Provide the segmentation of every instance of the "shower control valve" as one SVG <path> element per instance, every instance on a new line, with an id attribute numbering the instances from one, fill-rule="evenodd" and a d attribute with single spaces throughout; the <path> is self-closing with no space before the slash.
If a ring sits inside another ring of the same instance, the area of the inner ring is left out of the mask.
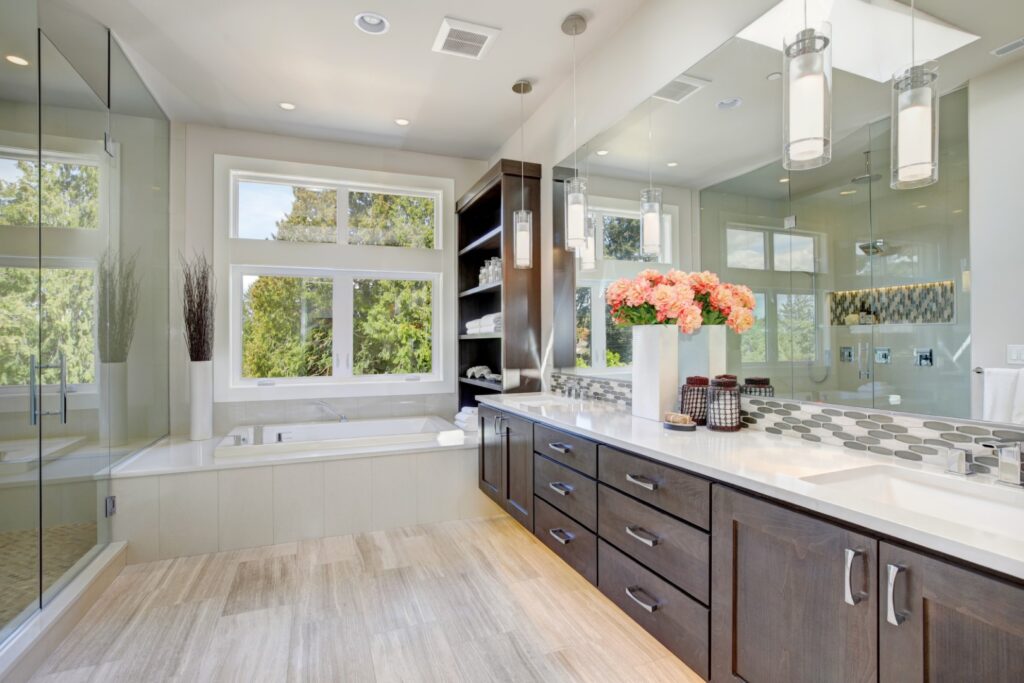
<path id="1" fill-rule="evenodd" d="M 932 367 L 934 364 L 934 356 L 932 348 L 915 348 L 913 351 L 914 365 L 921 367 Z"/>

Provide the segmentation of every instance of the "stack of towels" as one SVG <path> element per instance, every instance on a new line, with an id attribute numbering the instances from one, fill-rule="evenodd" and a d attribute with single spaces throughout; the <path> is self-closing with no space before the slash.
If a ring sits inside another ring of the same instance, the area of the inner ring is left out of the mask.
<path id="1" fill-rule="evenodd" d="M 1004 422 L 1010 422 L 1018 424 L 1024 424 L 1024 371 L 1007 368 L 986 368 L 984 372 L 983 419 L 987 421 Z"/>
<path id="2" fill-rule="evenodd" d="M 478 431 L 479 426 L 478 417 L 478 407 L 463 407 L 456 415 L 454 419 L 455 424 L 461 429 L 466 432 L 473 432 Z"/>
<path id="3" fill-rule="evenodd" d="M 501 333 L 503 329 L 502 316 L 500 312 L 486 315 L 481 318 L 467 322 L 466 327 L 467 334 L 486 334 Z"/>

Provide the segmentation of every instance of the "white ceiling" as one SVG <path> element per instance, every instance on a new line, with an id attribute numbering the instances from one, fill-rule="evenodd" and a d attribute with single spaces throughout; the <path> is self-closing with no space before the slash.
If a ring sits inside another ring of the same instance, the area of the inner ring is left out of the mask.
<path id="1" fill-rule="evenodd" d="M 780 158 L 782 133 L 782 82 L 765 80 L 769 73 L 782 70 L 781 52 L 735 37 L 686 72 L 712 82 L 679 104 L 653 100 L 653 170 L 655 182 L 665 185 L 702 188 L 746 172 Z M 916 7 L 948 23 L 980 36 L 979 40 L 940 59 L 940 84 L 945 92 L 957 88 L 972 77 L 1024 57 L 1024 50 L 1002 58 L 992 56 L 989 51 L 1024 35 L 1024 0 L 920 0 Z M 646 180 L 648 172 L 648 107 L 643 105 L 588 144 L 589 173 L 628 179 Z M 887 116 L 890 108 L 889 85 L 834 69 L 833 139 L 837 141 L 865 124 Z M 722 112 L 714 104 L 727 97 L 743 97 L 742 107 Z M 599 158 L 594 152 L 605 148 L 609 154 Z M 680 165 L 670 169 L 665 164 L 674 160 Z"/>
<path id="2" fill-rule="evenodd" d="M 584 9 L 574 0 L 519 0 L 512 2 L 462 0 L 64 0 L 112 29 L 172 120 L 352 142 L 481 159 L 491 156 L 518 128 L 519 103 L 510 86 L 521 77 L 535 79 L 535 91 L 526 99 L 527 117 L 569 74 L 570 39 L 559 30 L 563 17 L 576 10 L 590 19 L 588 31 L 577 40 L 580 61 L 614 31 L 644 0 L 589 0 Z M 482 62 L 431 52 L 432 43 L 445 16 L 498 28 L 502 31 Z M 381 37 L 364 34 L 352 24 L 355 14 L 366 11 L 379 12 L 391 21 L 391 30 Z M 294 102 L 298 109 L 286 113 L 277 106 L 280 101 Z M 413 124 L 402 129 L 393 122 L 401 116 Z"/>

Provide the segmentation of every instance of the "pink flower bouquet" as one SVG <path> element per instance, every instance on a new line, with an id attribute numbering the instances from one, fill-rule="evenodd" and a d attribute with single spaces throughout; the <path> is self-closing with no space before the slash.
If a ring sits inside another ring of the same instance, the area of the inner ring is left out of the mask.
<path id="1" fill-rule="evenodd" d="M 707 271 L 690 273 L 670 269 L 665 275 L 653 269 L 643 270 L 635 279 L 622 278 L 612 283 L 606 291 L 606 299 L 615 322 L 622 325 L 674 324 L 685 334 L 693 334 L 703 325 L 726 325 L 737 333 L 744 333 L 753 326 L 755 301 L 752 291 L 746 286 L 721 283 L 716 275 Z"/>

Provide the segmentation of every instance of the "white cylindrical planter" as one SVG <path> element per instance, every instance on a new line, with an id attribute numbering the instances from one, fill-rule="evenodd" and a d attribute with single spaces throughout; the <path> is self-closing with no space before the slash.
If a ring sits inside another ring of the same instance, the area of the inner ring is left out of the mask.
<path id="1" fill-rule="evenodd" d="M 107 446 L 123 445 L 128 438 L 127 362 L 102 362 L 100 368 L 100 404 L 99 408 L 100 418 L 100 443 Z"/>
<path id="2" fill-rule="evenodd" d="M 190 366 L 190 439 L 194 441 L 207 439 L 212 437 L 212 400 L 213 392 L 212 361 L 191 361 Z"/>
<path id="3" fill-rule="evenodd" d="M 679 366 L 681 382 L 690 376 L 704 376 L 712 378 L 718 375 L 727 373 L 727 327 L 723 325 L 704 325 L 691 335 L 682 334 L 678 350 L 679 354 Z"/>
<path id="4" fill-rule="evenodd" d="M 637 325 L 632 328 L 633 341 L 632 352 L 632 412 L 634 416 L 661 421 L 665 413 L 674 409 L 679 386 L 678 357 L 679 329 L 674 325 Z"/>

